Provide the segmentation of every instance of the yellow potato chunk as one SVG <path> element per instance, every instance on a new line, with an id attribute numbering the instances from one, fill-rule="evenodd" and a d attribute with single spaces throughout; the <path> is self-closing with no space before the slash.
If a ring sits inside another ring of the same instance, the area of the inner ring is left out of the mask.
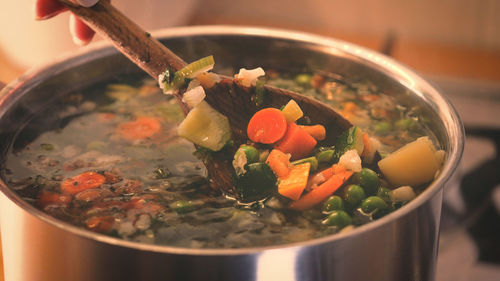
<path id="1" fill-rule="evenodd" d="M 410 143 L 409 143 L 378 162 L 378 165 L 381 171 L 391 184 L 398 186 L 410 185 L 411 186 L 416 186 L 433 180 L 437 172 L 441 167 L 443 151 L 437 151 L 431 141 L 428 137 L 422 137 Z"/>

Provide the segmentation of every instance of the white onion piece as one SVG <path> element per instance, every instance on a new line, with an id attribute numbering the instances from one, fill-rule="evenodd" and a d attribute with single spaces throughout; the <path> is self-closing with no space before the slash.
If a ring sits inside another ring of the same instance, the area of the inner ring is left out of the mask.
<path id="1" fill-rule="evenodd" d="M 353 150 L 349 150 L 344 153 L 340 158 L 338 164 L 344 167 L 349 170 L 353 171 L 354 172 L 360 172 L 362 169 L 361 163 L 361 159 L 358 153 L 354 148 Z"/>
<path id="2" fill-rule="evenodd" d="M 182 101 L 186 103 L 190 108 L 194 108 L 197 105 L 202 101 L 203 101 L 206 95 L 202 86 L 197 86 L 185 92 L 183 96 Z"/>
<path id="3" fill-rule="evenodd" d="M 415 198 L 417 196 L 416 195 L 412 187 L 408 186 L 402 186 L 400 187 L 395 189 L 390 192 L 389 191 L 389 196 L 393 202 L 406 202 L 411 200 Z"/>
<path id="4" fill-rule="evenodd" d="M 248 87 L 256 85 L 257 80 L 260 76 L 264 76 L 265 74 L 264 70 L 260 67 L 250 70 L 243 68 L 240 69 L 238 75 L 237 73 L 237 77 L 240 81 L 242 85 Z"/>

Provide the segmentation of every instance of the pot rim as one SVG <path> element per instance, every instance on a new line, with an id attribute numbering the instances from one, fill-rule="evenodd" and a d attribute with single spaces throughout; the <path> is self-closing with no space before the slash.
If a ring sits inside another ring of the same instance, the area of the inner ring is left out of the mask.
<path id="1" fill-rule="evenodd" d="M 2 193 L 19 206 L 31 214 L 56 227 L 81 237 L 108 244 L 130 248 L 138 250 L 172 254 L 212 256 L 217 255 L 239 255 L 258 254 L 266 250 L 279 249 L 285 249 L 315 246 L 342 240 L 365 233 L 406 215 L 426 202 L 438 192 L 444 185 L 458 165 L 463 152 L 465 136 L 463 125 L 456 110 L 449 100 L 432 85 L 406 66 L 387 56 L 360 46 L 337 39 L 308 33 L 283 29 L 248 26 L 209 25 L 205 26 L 195 26 L 177 27 L 162 29 L 152 32 L 152 35 L 158 38 L 171 38 L 202 35 L 217 35 L 228 36 L 235 35 L 254 36 L 289 40 L 311 44 L 324 53 L 347 55 L 354 60 L 366 65 L 374 66 L 379 71 L 395 79 L 404 86 L 437 109 L 446 130 L 450 142 L 443 167 L 438 177 L 418 196 L 409 203 L 397 210 L 377 220 L 355 228 L 351 231 L 295 243 L 258 247 L 230 249 L 222 248 L 194 249 L 150 244 L 128 241 L 83 229 L 58 220 L 29 204 L 16 195 L 4 182 L 0 181 Z M 118 52 L 109 43 L 101 40 L 74 52 L 66 53 L 52 61 L 30 69 L 24 74 L 10 83 L 0 91 L 0 106 L 17 90 L 24 87 L 31 80 L 35 78 L 42 81 L 53 74 L 48 70 L 57 67 L 63 71 L 71 68 L 79 62 L 78 58 L 86 54 L 93 54 L 100 50 L 100 57 Z M 0 111 L 0 118 L 4 115 L 5 109 Z M 68 64 L 69 59 L 74 62 Z M 10 100 L 7 104 L 14 102 Z"/>

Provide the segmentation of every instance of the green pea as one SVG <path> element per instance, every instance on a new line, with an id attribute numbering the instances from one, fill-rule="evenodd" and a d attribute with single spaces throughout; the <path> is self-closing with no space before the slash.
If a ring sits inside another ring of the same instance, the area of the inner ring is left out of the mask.
<path id="1" fill-rule="evenodd" d="M 170 204 L 170 208 L 174 210 L 178 213 L 186 213 L 194 210 L 195 208 L 194 204 L 190 201 L 183 200 L 179 200 Z"/>
<path id="2" fill-rule="evenodd" d="M 337 211 L 334 211 L 330 214 L 328 216 L 322 223 L 329 226 L 336 226 L 339 230 L 343 228 L 348 225 L 352 224 L 352 220 L 350 216 L 344 211 L 340 210 L 335 210 Z"/>
<path id="3" fill-rule="evenodd" d="M 358 185 L 352 184 L 348 186 L 345 188 L 344 199 L 349 206 L 351 207 L 355 207 L 359 205 L 366 196 L 364 191 L 362 187 Z"/>
<path id="4" fill-rule="evenodd" d="M 309 86 L 310 84 L 311 79 L 311 75 L 307 74 L 300 74 L 296 76 L 294 80 L 295 82 L 296 83 L 301 86 Z"/>
<path id="5" fill-rule="evenodd" d="M 363 168 L 360 172 L 356 173 L 353 178 L 354 182 L 358 184 L 363 188 L 367 195 L 374 195 L 377 193 L 379 185 L 380 185 L 379 180 L 377 173 L 372 170 L 368 168 Z"/>
<path id="6" fill-rule="evenodd" d="M 379 210 L 383 210 L 388 208 L 388 206 L 386 202 L 381 198 L 377 196 L 370 196 L 363 200 L 361 204 L 361 210 L 365 213 L 367 214 L 379 211 Z"/>
<path id="7" fill-rule="evenodd" d="M 316 154 L 316 157 L 319 163 L 329 163 L 332 161 L 334 154 L 334 150 L 328 149 L 330 150 L 327 150 L 321 151 Z"/>
<path id="8" fill-rule="evenodd" d="M 390 122 L 384 121 L 382 121 L 375 124 L 374 129 L 375 132 L 379 134 L 383 134 L 388 132 L 392 129 L 392 125 Z"/>
<path id="9" fill-rule="evenodd" d="M 323 207 L 323 211 L 327 212 L 331 212 L 337 210 L 343 210 L 344 208 L 344 203 L 341 197 L 336 195 L 332 195 L 334 196 L 331 196 L 324 202 Z"/>
<path id="10" fill-rule="evenodd" d="M 415 120 L 414 120 L 410 118 L 404 118 L 395 122 L 395 125 L 397 129 L 402 130 L 408 130 L 412 128 L 415 124 Z"/>
<path id="11" fill-rule="evenodd" d="M 238 150 L 237 152 L 238 154 L 238 151 L 241 151 L 245 153 L 247 160 L 247 164 L 250 164 L 255 163 L 259 161 L 259 153 L 257 149 L 252 146 L 246 145 L 241 145 Z"/>
<path id="12" fill-rule="evenodd" d="M 306 158 L 294 161 L 290 164 L 296 165 L 303 164 L 308 162 L 311 164 L 310 167 L 310 171 L 313 172 L 317 170 L 318 168 L 318 160 L 314 157 L 309 157 L 307 158 Z"/>
<path id="13" fill-rule="evenodd" d="M 385 201 L 387 202 L 391 202 L 390 196 L 389 194 L 391 190 L 385 187 L 381 186 L 380 186 L 377 192 L 377 196 L 381 198 Z"/>

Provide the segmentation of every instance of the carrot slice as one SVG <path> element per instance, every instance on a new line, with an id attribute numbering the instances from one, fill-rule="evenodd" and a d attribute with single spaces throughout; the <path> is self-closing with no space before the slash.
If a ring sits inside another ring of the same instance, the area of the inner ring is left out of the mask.
<path id="1" fill-rule="evenodd" d="M 86 225 L 88 229 L 98 232 L 105 233 L 109 232 L 113 228 L 115 220 L 112 216 L 98 216 L 90 218 L 86 221 Z"/>
<path id="2" fill-rule="evenodd" d="M 278 150 L 274 149 L 270 152 L 270 153 L 266 160 L 266 163 L 270 166 L 271 170 L 275 173 L 278 178 L 284 177 L 288 175 L 289 174 L 291 165 L 289 160 L 290 156 Z"/>
<path id="3" fill-rule="evenodd" d="M 298 165 L 292 167 L 287 177 L 281 178 L 278 187 L 278 192 L 282 195 L 293 200 L 299 199 L 301 195 L 307 184 L 310 168 L 310 163 L 306 161 L 306 163 Z"/>
<path id="4" fill-rule="evenodd" d="M 334 193 L 337 189 L 341 187 L 344 182 L 354 173 L 346 170 L 340 173 L 332 175 L 328 180 L 314 189 L 310 192 L 306 194 L 296 201 L 293 202 L 288 206 L 292 209 L 302 211 L 310 208 L 321 202 L 327 198 Z"/>
<path id="5" fill-rule="evenodd" d="M 40 195 L 37 201 L 37 205 L 41 208 L 44 208 L 50 205 L 65 205 L 69 204 L 72 200 L 72 196 L 65 194 L 61 194 L 53 192 L 43 191 Z"/>
<path id="6" fill-rule="evenodd" d="M 285 134 L 282 139 L 275 144 L 275 148 L 285 153 L 291 153 L 291 160 L 301 159 L 306 157 L 312 152 L 318 142 L 309 134 L 294 123 L 289 123 Z"/>
<path id="7" fill-rule="evenodd" d="M 102 175 L 98 173 L 94 172 L 86 172 L 71 178 L 66 179 L 62 182 L 60 187 L 62 192 L 68 194 L 75 194 L 88 189 L 99 188 L 107 179 Z"/>
<path id="8" fill-rule="evenodd" d="M 300 125 L 302 126 L 298 126 L 309 134 L 315 139 L 319 141 L 324 140 L 326 137 L 326 130 L 324 126 L 322 125 Z"/>
<path id="9" fill-rule="evenodd" d="M 119 125 L 118 129 L 118 133 L 126 139 L 131 140 L 139 140 L 143 139 L 148 138 L 159 132 L 161 128 L 161 124 L 157 118 L 143 116 L 139 117 L 134 121 L 127 122 Z"/>
<path id="10" fill-rule="evenodd" d="M 319 185 L 323 183 L 331 177 L 334 173 L 333 169 L 334 168 L 330 167 L 316 173 L 310 177 L 309 178 L 306 188 L 307 191 L 311 190 L 315 188 Z"/>
<path id="11" fill-rule="evenodd" d="M 280 110 L 273 108 L 265 108 L 255 113 L 250 120 L 247 129 L 247 134 L 250 140 L 254 142 L 269 144 L 273 143 L 279 140 L 284 136 L 287 129 L 287 122 L 284 114 Z"/>

